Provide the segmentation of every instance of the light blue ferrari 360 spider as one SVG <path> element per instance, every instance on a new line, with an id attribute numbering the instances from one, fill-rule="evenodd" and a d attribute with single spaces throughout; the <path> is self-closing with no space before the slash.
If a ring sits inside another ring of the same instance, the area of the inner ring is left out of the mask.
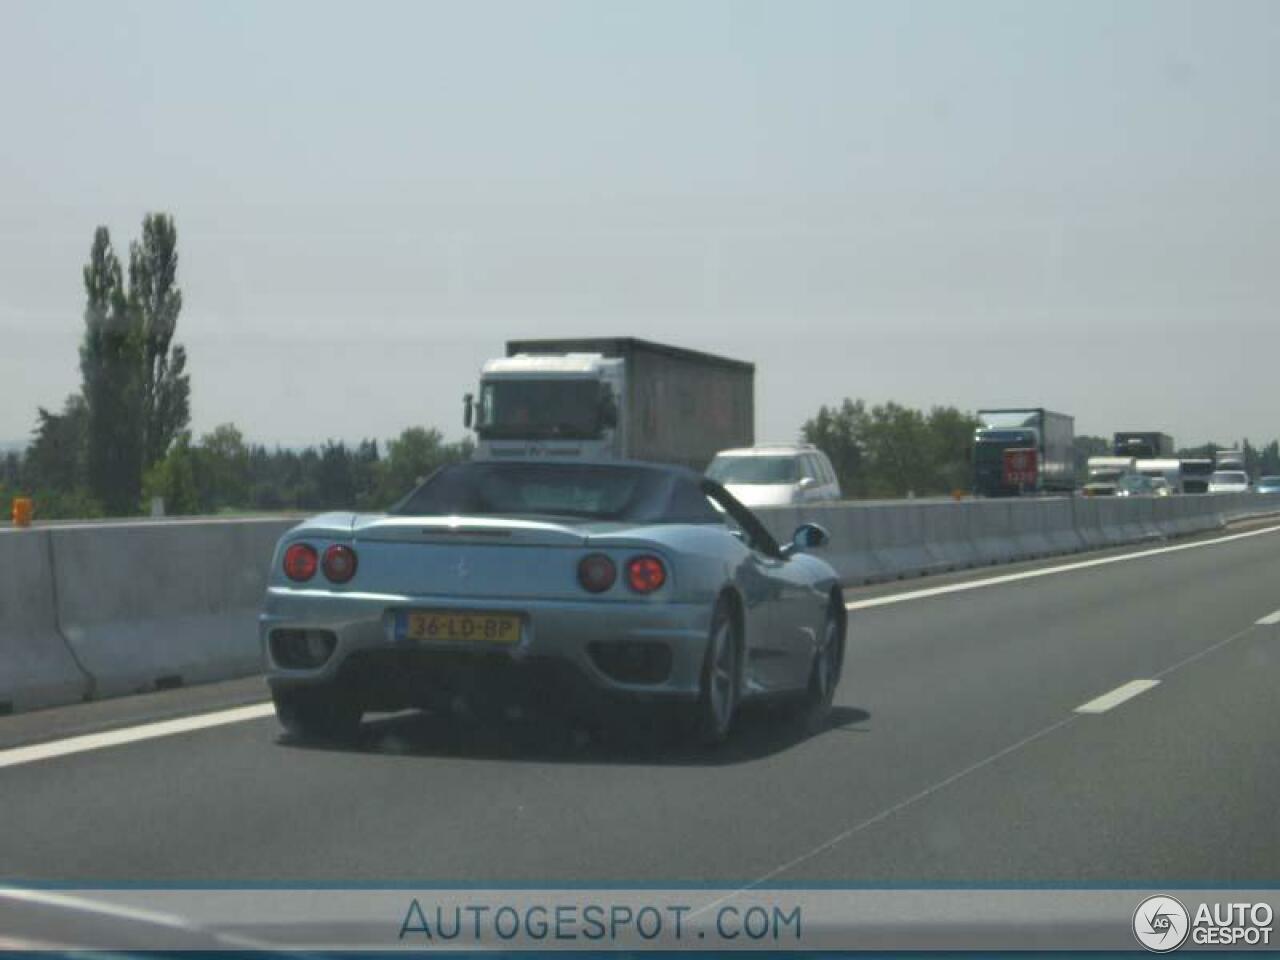
<path id="1" fill-rule="evenodd" d="M 278 717 L 287 730 L 302 737 L 335 737 L 355 731 L 364 713 L 456 703 L 458 697 L 527 700 L 558 707 L 629 698 L 683 713 L 696 736 L 712 741 L 726 737 L 742 702 L 777 695 L 793 695 L 817 716 L 827 712 L 839 681 L 845 650 L 846 614 L 837 574 L 815 551 L 827 543 L 826 532 L 805 523 L 781 546 L 754 515 L 712 480 L 682 468 L 630 462 L 475 461 L 440 469 L 385 514 L 329 513 L 307 520 L 282 536 L 273 559 L 259 628 Z"/>

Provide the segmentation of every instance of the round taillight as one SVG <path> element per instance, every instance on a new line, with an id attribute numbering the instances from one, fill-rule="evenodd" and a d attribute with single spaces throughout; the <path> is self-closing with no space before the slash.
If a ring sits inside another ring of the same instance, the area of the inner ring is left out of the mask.
<path id="1" fill-rule="evenodd" d="M 612 560 L 604 554 L 590 554 L 583 558 L 578 565 L 578 577 L 583 588 L 592 593 L 601 593 L 608 590 L 614 583 L 616 579 L 616 569 Z"/>
<path id="2" fill-rule="evenodd" d="M 345 583 L 352 579 L 356 571 L 357 565 L 357 558 L 355 552 L 350 547 L 335 544 L 326 549 L 323 559 L 322 568 L 327 579 L 335 583 Z"/>
<path id="3" fill-rule="evenodd" d="M 650 593 L 662 587 L 666 580 L 666 573 L 664 565 L 659 558 L 649 555 L 643 555 L 632 558 L 629 562 L 627 568 L 629 586 L 637 593 Z"/>
<path id="4" fill-rule="evenodd" d="M 304 582 L 309 580 L 315 575 L 318 565 L 318 556 L 316 550 L 308 544 L 302 543 L 295 543 L 288 547 L 285 553 L 283 561 L 283 568 L 286 576 L 297 582 Z"/>

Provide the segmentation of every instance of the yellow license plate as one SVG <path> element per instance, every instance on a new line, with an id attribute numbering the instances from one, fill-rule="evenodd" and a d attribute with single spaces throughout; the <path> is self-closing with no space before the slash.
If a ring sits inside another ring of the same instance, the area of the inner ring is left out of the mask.
<path id="1" fill-rule="evenodd" d="M 520 634 L 520 618 L 514 615 L 498 614 L 410 611 L 405 614 L 404 635 L 406 639 L 418 641 L 471 641 L 512 644 L 518 642 Z"/>

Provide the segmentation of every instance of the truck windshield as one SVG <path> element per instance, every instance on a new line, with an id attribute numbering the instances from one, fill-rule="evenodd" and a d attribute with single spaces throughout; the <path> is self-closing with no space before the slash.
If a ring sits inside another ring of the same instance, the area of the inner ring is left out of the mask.
<path id="1" fill-rule="evenodd" d="M 1120 441 L 1115 444 L 1114 452 L 1118 456 L 1131 456 L 1141 459 L 1149 459 L 1157 457 L 1160 451 L 1151 443 L 1145 440 L 1134 438 Z"/>
<path id="2" fill-rule="evenodd" d="M 1124 475 L 1124 471 L 1119 469 L 1098 469 L 1090 472 L 1090 481 L 1093 482 L 1103 483 L 1114 482 Z"/>
<path id="3" fill-rule="evenodd" d="M 979 411 L 978 418 L 981 425 L 986 428 L 999 429 L 1015 429 L 1036 426 L 1040 417 L 1037 411 L 1027 410 L 1025 411 Z"/>
<path id="4" fill-rule="evenodd" d="M 601 389 L 599 381 L 591 379 L 555 379 L 523 380 L 513 379 L 486 382 L 483 386 L 477 433 L 486 438 L 546 438 L 591 439 L 601 435 Z"/>
<path id="5" fill-rule="evenodd" d="M 707 472 L 709 477 L 722 484 L 775 485 L 796 483 L 799 479 L 799 466 L 797 457 L 787 456 L 735 456 L 715 458 Z"/>
<path id="6" fill-rule="evenodd" d="M 993 433 L 979 438 L 974 447 L 974 459 L 976 465 L 999 466 L 1003 465 L 1003 455 L 1005 450 L 1010 448 L 1028 446 L 1034 446 L 1034 441 L 1027 435 L 1019 433 Z"/>

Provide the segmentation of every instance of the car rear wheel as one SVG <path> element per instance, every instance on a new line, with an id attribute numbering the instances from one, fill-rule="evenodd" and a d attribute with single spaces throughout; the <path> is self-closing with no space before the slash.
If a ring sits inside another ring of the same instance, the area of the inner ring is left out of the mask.
<path id="1" fill-rule="evenodd" d="M 740 671 L 739 655 L 741 647 L 735 622 L 728 602 L 720 600 L 713 615 L 708 644 L 703 666 L 700 695 L 695 712 L 695 734 L 702 743 L 716 743 L 725 739 L 731 731 L 740 696 Z"/>
<path id="2" fill-rule="evenodd" d="M 809 682 L 805 697 L 806 719 L 809 728 L 816 730 L 825 726 L 833 704 L 835 692 L 839 684 L 843 661 L 844 639 L 844 624 L 840 612 L 833 603 L 829 609 L 824 623 L 821 643 L 814 655 Z"/>
<path id="3" fill-rule="evenodd" d="M 328 687 L 308 687 L 304 688 L 272 688 L 272 696 L 278 720 L 287 732 L 296 737 L 309 740 L 340 740 L 350 738 L 359 727 L 363 712 L 358 702 L 349 695 Z"/>

